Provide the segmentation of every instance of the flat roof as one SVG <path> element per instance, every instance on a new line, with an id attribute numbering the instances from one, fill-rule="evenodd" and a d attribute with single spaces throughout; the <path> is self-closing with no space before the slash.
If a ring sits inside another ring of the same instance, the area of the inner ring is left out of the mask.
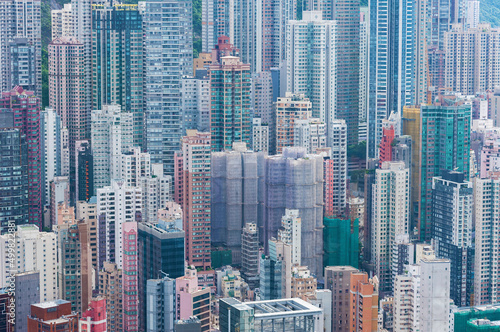
<path id="1" fill-rule="evenodd" d="M 322 314 L 322 310 L 319 308 L 303 300 L 296 298 L 274 300 L 270 300 L 247 302 L 241 302 L 233 298 L 223 300 L 225 301 L 236 309 L 241 310 L 248 310 L 253 309 L 255 320 L 273 319 L 280 318 L 303 316 L 318 315 Z"/>

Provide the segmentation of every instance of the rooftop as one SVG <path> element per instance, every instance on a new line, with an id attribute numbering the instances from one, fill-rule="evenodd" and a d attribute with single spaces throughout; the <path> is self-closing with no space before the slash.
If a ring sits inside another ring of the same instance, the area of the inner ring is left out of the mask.
<path id="1" fill-rule="evenodd" d="M 234 308 L 240 310 L 249 310 L 253 309 L 255 320 L 259 320 L 281 318 L 302 316 L 319 315 L 323 312 L 321 309 L 309 303 L 298 298 L 271 300 L 248 302 L 243 303 L 233 298 L 222 299 Z"/>

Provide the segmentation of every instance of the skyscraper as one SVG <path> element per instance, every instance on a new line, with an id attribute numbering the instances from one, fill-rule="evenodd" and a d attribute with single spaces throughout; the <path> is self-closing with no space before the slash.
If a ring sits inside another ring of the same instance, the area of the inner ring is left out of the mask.
<path id="1" fill-rule="evenodd" d="M 496 303 L 500 298 L 500 291 L 495 280 L 497 280 L 499 272 L 497 268 L 499 261 L 498 251 L 500 247 L 500 240 L 496 233 L 499 231 L 499 225 L 496 221 L 500 213 L 499 209 L 500 205 L 500 180 L 482 179 L 476 177 L 474 180 L 474 203 L 475 225 L 475 253 L 474 276 L 474 303 L 478 305 L 485 304 Z"/>
<path id="2" fill-rule="evenodd" d="M 175 280 L 165 276 L 163 278 L 147 279 L 146 296 L 147 300 L 147 309 L 145 317 L 146 331 L 149 332 L 170 332 L 174 331 L 174 323 L 176 320 L 176 307 Z"/>
<path id="3" fill-rule="evenodd" d="M 219 61 L 212 64 L 209 68 L 211 103 L 211 137 L 212 151 L 216 152 L 232 149 L 232 142 L 243 142 L 250 146 L 251 142 L 251 126 L 252 122 L 251 113 L 251 82 L 250 65 L 241 62 L 238 57 L 228 56 L 222 56 Z"/>
<path id="4" fill-rule="evenodd" d="M 457 306 L 470 306 L 473 292 L 474 264 L 473 229 L 473 187 L 472 182 L 465 181 L 464 173 L 449 171 L 443 171 L 442 176 L 433 178 L 432 189 L 432 235 L 436 257 L 450 259 L 450 297 Z"/>
<path id="5" fill-rule="evenodd" d="M 373 186 L 373 195 L 372 202 L 373 216 L 371 233 L 372 235 L 372 252 L 371 256 L 374 264 L 375 275 L 377 275 L 380 281 L 380 291 L 385 294 L 392 293 L 393 285 L 391 266 L 394 245 L 409 235 L 410 224 L 409 211 L 410 207 L 409 184 L 409 171 L 403 162 L 383 162 L 380 169 L 375 170 L 375 182 Z"/>
<path id="6" fill-rule="evenodd" d="M 181 145 L 181 151 L 175 153 L 175 201 L 181 205 L 183 213 L 183 229 L 185 232 L 185 237 L 186 259 L 190 265 L 207 270 L 211 265 L 210 246 L 210 236 L 211 232 L 210 221 L 210 195 L 211 191 L 210 174 L 211 165 L 210 160 L 210 134 L 198 132 L 195 130 L 188 130 L 187 135 L 182 138 Z"/>
<path id="7" fill-rule="evenodd" d="M 182 75 L 191 75 L 193 71 L 192 62 L 192 6 L 191 1 L 184 0 L 178 1 L 170 0 L 166 1 L 156 0 L 143 2 L 143 7 L 141 11 L 143 19 L 144 49 L 144 124 L 147 129 L 144 135 L 145 149 L 150 153 L 152 163 L 164 163 L 164 173 L 168 175 L 174 175 L 174 152 L 179 150 L 182 133 L 180 83 Z M 169 47 L 162 47 L 164 40 L 169 40 Z"/>
<path id="8" fill-rule="evenodd" d="M 50 204 L 50 182 L 57 176 L 61 175 L 61 145 L 60 128 L 61 130 L 60 116 L 56 113 L 54 109 L 47 108 L 40 113 L 40 140 L 42 172 L 42 203 L 44 207 Z"/>
<path id="9" fill-rule="evenodd" d="M 73 36 L 73 25 L 72 8 L 71 3 L 67 3 L 60 9 L 51 9 L 51 21 L 52 25 L 51 28 L 52 32 L 51 39 L 53 40 L 60 37 L 67 36 Z"/>
<path id="10" fill-rule="evenodd" d="M 69 157 L 69 172 L 71 191 L 72 195 L 75 191 L 76 180 L 75 141 L 87 138 L 90 133 L 90 124 L 88 120 L 90 119 L 89 109 L 86 104 L 85 65 L 84 45 L 74 37 L 61 37 L 52 41 L 48 46 L 49 58 L 49 90 L 50 100 L 49 104 L 61 118 L 62 127 L 68 129 Z"/>
<path id="11" fill-rule="evenodd" d="M 102 109 L 104 104 L 120 104 L 122 112 L 133 113 L 134 145 L 143 146 L 143 132 L 144 128 L 143 117 L 143 35 L 142 18 L 136 5 L 106 4 L 92 6 L 92 73 L 93 105 L 94 110 Z"/>
<path id="12" fill-rule="evenodd" d="M 39 99 L 42 94 L 41 69 L 41 2 L 38 0 L 5 0 L 0 3 L 0 83 L 1 91 L 9 91 L 15 86 L 11 79 L 11 66 L 16 64 L 12 64 L 10 59 L 12 42 L 16 37 L 25 38 L 27 42 L 26 46 L 32 46 L 31 51 L 34 48 L 33 58 L 34 62 L 34 69 L 35 85 L 36 89 L 32 90 Z"/>
<path id="13" fill-rule="evenodd" d="M 133 221 L 128 221 L 123 224 L 122 230 L 123 258 L 122 287 L 123 287 L 123 332 L 129 332 L 138 331 L 139 325 L 139 307 L 138 294 L 139 290 L 138 279 L 138 243 L 137 222 Z"/>
<path id="14" fill-rule="evenodd" d="M 25 135 L 26 139 L 28 154 L 28 177 L 29 223 L 38 225 L 40 228 L 42 225 L 42 179 L 41 175 L 42 171 L 40 146 L 40 99 L 34 95 L 32 91 L 25 91 L 18 86 L 10 91 L 2 93 L 0 100 L 0 115 L 7 117 L 13 116 L 13 127 L 20 129 L 21 133 Z"/>
<path id="15" fill-rule="evenodd" d="M 249 285 L 252 290 L 259 285 L 259 238 L 258 231 L 256 223 L 247 223 L 243 229 L 241 237 L 241 271 L 242 275 L 245 280 Z"/>
<path id="16" fill-rule="evenodd" d="M 36 47 L 28 41 L 28 38 L 14 38 L 12 42 L 9 43 L 10 79 L 10 86 L 13 87 L 18 85 L 29 91 L 34 91 L 38 93 L 40 90 L 37 85 L 37 79 L 39 75 L 36 71 L 37 59 Z"/>
<path id="17" fill-rule="evenodd" d="M 369 84 L 368 119 L 368 131 L 367 154 L 368 158 L 378 158 L 378 152 L 377 147 L 382 137 L 382 120 L 388 118 L 391 113 L 401 114 L 404 106 L 416 104 L 415 56 L 416 48 L 415 34 L 416 28 L 416 12 L 415 3 L 410 0 L 404 0 L 397 4 L 388 0 L 370 2 L 370 37 Z"/>
<path id="18" fill-rule="evenodd" d="M 116 264 L 107 262 L 103 262 L 103 269 L 99 271 L 99 289 L 100 293 L 106 300 L 107 305 L 106 307 L 107 331 L 114 332 L 123 331 L 123 308 L 122 279 L 122 271 L 117 268 Z"/>
<path id="19" fill-rule="evenodd" d="M 421 240 L 431 240 L 432 188 L 432 177 L 441 175 L 442 170 L 456 170 L 465 174 L 465 179 L 468 179 L 470 163 L 470 106 L 465 105 L 461 106 L 422 106 L 420 112 L 421 138 L 411 138 L 421 143 L 420 152 L 415 162 L 421 169 L 417 171 L 420 177 L 419 182 L 412 182 L 414 187 L 420 188 L 419 196 L 411 198 L 418 203 L 419 213 L 419 231 Z"/>

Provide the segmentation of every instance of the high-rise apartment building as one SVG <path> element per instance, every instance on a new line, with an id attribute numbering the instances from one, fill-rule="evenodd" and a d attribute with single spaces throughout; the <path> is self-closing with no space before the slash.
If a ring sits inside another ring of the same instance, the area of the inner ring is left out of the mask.
<path id="1" fill-rule="evenodd" d="M 97 190 L 97 215 L 101 224 L 101 217 L 105 226 L 98 226 L 104 228 L 104 230 L 99 230 L 100 234 L 100 255 L 102 255 L 105 261 L 116 263 L 119 269 L 123 269 L 123 263 L 122 258 L 124 251 L 122 242 L 123 224 L 126 222 L 140 221 L 142 212 L 142 197 L 140 187 L 129 187 L 121 180 L 113 180 L 111 185 Z"/>
<path id="2" fill-rule="evenodd" d="M 174 323 L 176 320 L 176 308 L 175 279 L 171 279 L 167 275 L 162 278 L 156 278 L 147 280 L 146 293 L 146 297 L 148 300 L 146 306 L 145 324 L 147 332 L 174 332 Z"/>
<path id="3" fill-rule="evenodd" d="M 479 92 L 493 89 L 500 85 L 500 63 L 499 65 L 500 54 L 498 50 L 500 42 L 500 29 L 492 29 L 489 24 L 479 24 L 477 28 L 466 29 L 461 25 L 456 24 L 444 36 L 445 51 L 446 56 L 445 63 L 446 67 L 445 74 L 445 87 L 453 91 L 468 95 L 473 95 Z M 469 61 L 462 61 L 465 57 Z"/>
<path id="4" fill-rule="evenodd" d="M 336 103 L 337 93 L 336 28 L 336 21 L 328 21 L 323 19 L 321 12 L 303 12 L 303 19 L 299 21 L 293 20 L 288 21 L 286 29 L 286 82 L 287 86 L 286 91 L 296 94 L 302 94 L 312 102 L 312 116 L 323 121 L 328 125 L 334 118 L 342 118 L 340 111 L 337 115 L 337 107 Z M 355 30 L 359 31 L 359 24 Z"/>
<path id="5" fill-rule="evenodd" d="M 499 226 L 497 222 L 500 212 L 500 180 L 482 179 L 476 177 L 474 180 L 474 203 L 475 225 L 475 253 L 474 276 L 474 304 L 478 305 L 485 304 L 497 303 L 500 298 L 500 291 L 495 281 L 499 273 L 498 269 L 499 259 L 498 250 L 500 247 L 500 240 L 496 234 L 499 230 Z"/>
<path id="6" fill-rule="evenodd" d="M 150 0 L 144 2 L 141 8 L 143 23 L 144 45 L 144 125 L 146 129 L 144 133 L 144 146 L 151 157 L 152 163 L 164 163 L 164 173 L 168 175 L 174 175 L 174 154 L 180 147 L 180 140 L 182 136 L 181 105 L 181 98 L 180 91 L 182 75 L 191 75 L 193 71 L 192 58 L 192 2 L 187 0 L 177 1 Z M 164 40 L 169 40 L 169 47 L 161 47 Z"/>
<path id="7" fill-rule="evenodd" d="M 416 82 L 415 63 L 416 41 L 417 11 L 416 4 L 410 0 L 403 0 L 397 6 L 388 0 L 384 0 L 376 2 L 372 2 L 370 6 L 369 87 L 368 116 L 368 130 L 367 153 L 368 158 L 378 158 L 378 147 L 382 137 L 382 120 L 388 118 L 392 111 L 401 115 L 404 106 L 416 104 Z M 424 90 L 427 92 L 427 85 Z"/>
<path id="8" fill-rule="evenodd" d="M 478 0 L 467 0 L 465 4 L 466 8 L 465 9 L 465 24 L 466 28 L 473 29 L 477 28 L 479 24 L 480 20 L 480 1 Z"/>
<path id="9" fill-rule="evenodd" d="M 19 128 L 22 134 L 26 136 L 26 140 L 28 155 L 28 190 L 29 210 L 28 215 L 29 219 L 29 223 L 38 225 L 40 228 L 42 224 L 42 184 L 41 175 L 42 171 L 40 145 L 40 98 L 36 97 L 33 92 L 24 90 L 18 86 L 10 91 L 2 93 L 0 100 L 0 115 L 5 118 L 9 118 L 9 128 Z"/>
<path id="10" fill-rule="evenodd" d="M 123 296 L 122 300 L 123 310 L 123 331 L 131 332 L 138 331 L 139 325 L 139 307 L 138 294 L 139 290 L 138 273 L 138 235 L 137 222 L 133 221 L 126 221 L 122 226 L 123 263 L 122 280 L 122 284 Z"/>
<path id="11" fill-rule="evenodd" d="M 272 99 L 273 93 L 272 78 L 272 74 L 268 71 L 263 71 L 252 74 L 252 92 L 253 114 L 254 118 L 259 117 L 263 123 L 268 124 L 272 123 Z"/>
<path id="12" fill-rule="evenodd" d="M 391 266 L 394 245 L 398 243 L 402 237 L 408 236 L 410 229 L 410 219 L 409 215 L 410 205 L 409 178 L 409 170 L 403 162 L 383 162 L 379 169 L 375 170 L 375 181 L 373 186 L 372 201 L 373 216 L 371 228 L 372 258 L 374 265 L 375 274 L 380 279 L 380 291 L 385 294 L 392 293 L 393 285 Z"/>
<path id="13" fill-rule="evenodd" d="M 84 313 L 83 311 L 79 320 L 79 331 L 98 332 L 107 331 L 106 312 L 106 301 L 103 297 L 98 297 L 90 300 L 89 304 L 89 308 Z"/>
<path id="14" fill-rule="evenodd" d="M 9 43 L 10 79 L 9 85 L 12 87 L 17 86 L 21 86 L 24 90 L 39 92 L 37 79 L 38 75 L 36 71 L 36 64 L 37 59 L 36 55 L 37 48 L 29 42 L 28 38 L 14 38 L 12 42 Z"/>
<path id="15" fill-rule="evenodd" d="M 7 287 L 10 270 L 15 269 L 19 273 L 27 272 L 36 270 L 39 271 L 40 283 L 40 301 L 51 301 L 58 298 L 57 273 L 57 253 L 56 234 L 49 232 L 40 232 L 36 225 L 19 225 L 15 234 L 15 243 L 17 250 L 14 257 L 4 261 L 5 264 L 0 265 L 0 288 Z M 10 235 L 0 235 L 0 251 L 1 257 L 9 257 L 8 251 Z"/>
<path id="16" fill-rule="evenodd" d="M 88 240 L 90 248 L 91 266 L 95 271 L 99 271 L 98 254 L 99 254 L 98 235 L 98 229 L 97 206 L 97 201 L 95 196 L 87 201 L 77 201 L 75 212 L 76 220 L 80 221 L 83 220 L 87 223 L 88 231 Z M 98 280 L 94 280 L 92 285 L 98 285 Z"/>
<path id="17" fill-rule="evenodd" d="M 305 120 L 296 120 L 293 129 L 294 133 L 293 146 L 298 146 L 305 147 L 308 153 L 312 154 L 316 153 L 318 149 L 326 148 L 327 143 L 326 130 L 326 124 L 318 119 L 312 118 Z"/>
<path id="18" fill-rule="evenodd" d="M 1 91 L 10 91 L 14 86 L 11 80 L 11 65 L 16 65 L 11 63 L 11 42 L 16 38 L 26 38 L 27 42 L 26 46 L 34 47 L 34 63 L 31 64 L 34 68 L 35 85 L 36 89 L 32 91 L 41 99 L 42 93 L 41 70 L 41 2 L 38 0 L 5 0 L 0 3 L 0 85 Z"/>
<path id="19" fill-rule="evenodd" d="M 378 281 L 376 277 L 369 279 L 368 274 L 350 266 L 331 266 L 325 268 L 325 289 L 330 289 L 333 303 L 332 308 L 331 331 L 353 332 L 356 331 L 377 331 L 378 311 Z"/>
<path id="20" fill-rule="evenodd" d="M 271 300 L 291 297 L 292 257 L 291 245 L 287 244 L 282 241 L 271 238 L 269 241 L 269 256 L 262 256 L 260 259 L 260 278 L 259 287 L 260 291 L 259 295 L 261 299 L 267 300 Z"/>
<path id="21" fill-rule="evenodd" d="M 40 276 L 38 271 L 31 271 L 15 274 L 13 277 L 15 285 L 15 289 L 23 291 L 15 292 L 13 298 L 15 301 L 15 328 L 11 330 L 7 330 L 4 332 L 19 331 L 27 331 L 27 321 L 26 317 L 30 315 L 31 304 L 40 303 Z"/>
<path id="22" fill-rule="evenodd" d="M 201 332 L 210 331 L 210 316 L 211 300 L 210 296 L 211 292 L 209 287 L 202 287 L 198 285 L 198 277 L 195 269 L 191 269 L 187 268 L 185 275 L 176 279 L 175 283 L 176 291 L 175 289 L 176 298 L 175 302 L 176 306 L 177 319 L 187 319 L 192 316 L 196 316 L 201 322 Z"/>
<path id="23" fill-rule="evenodd" d="M 4 151 L 2 155 L 2 172 L 0 176 L 0 209 L 4 211 L 4 215 L 0 216 L 0 234 L 4 234 L 8 232 L 9 224 L 13 223 L 16 225 L 27 224 L 29 220 L 29 202 L 28 198 L 29 194 L 28 169 L 28 149 L 26 140 L 26 136 L 19 128 L 0 128 L 0 141 L 0 145 Z M 0 127 L 4 125 L 0 123 Z"/>
<path id="24" fill-rule="evenodd" d="M 107 331 L 114 332 L 118 332 L 123 331 L 123 309 L 122 278 L 122 271 L 117 268 L 116 264 L 107 262 L 103 262 L 103 269 L 99 271 L 99 289 L 100 295 L 104 297 L 106 301 L 106 319 Z"/>
<path id="25" fill-rule="evenodd" d="M 72 8 L 71 3 L 67 3 L 60 9 L 51 9 L 51 32 L 52 34 L 51 39 L 53 40 L 60 37 L 65 37 L 72 36 L 74 31 L 73 30 L 73 25 Z"/>
<path id="26" fill-rule="evenodd" d="M 89 140 L 80 140 L 76 142 L 76 165 L 77 173 L 75 193 L 77 201 L 80 200 L 89 200 L 94 194 L 94 184 L 93 161 L 93 157 Z"/>
<path id="27" fill-rule="evenodd" d="M 210 197 L 211 193 L 210 172 L 211 168 L 210 155 L 211 140 L 208 132 L 203 133 L 195 130 L 188 130 L 187 135 L 182 138 L 181 145 L 181 151 L 175 153 L 175 201 L 181 205 L 183 213 L 183 229 L 185 232 L 185 237 L 186 259 L 190 265 L 207 270 L 211 265 L 210 246 L 211 227 L 210 222 Z"/>
<path id="28" fill-rule="evenodd" d="M 443 171 L 442 176 L 433 178 L 432 189 L 432 235 L 436 257 L 450 259 L 450 297 L 457 306 L 470 306 L 473 292 L 474 265 L 473 226 L 473 183 L 466 181 L 463 173 L 451 171 Z"/>
<path id="29" fill-rule="evenodd" d="M 92 133 L 91 139 L 92 145 L 94 185 L 94 191 L 110 185 L 112 180 L 118 179 L 122 178 L 121 166 L 122 158 L 122 153 L 128 152 L 133 143 L 133 113 L 122 112 L 121 107 L 115 104 L 103 106 L 102 110 L 93 110 L 91 123 Z"/>
<path id="30" fill-rule="evenodd" d="M 360 25 L 359 30 L 360 34 L 359 41 L 359 123 L 366 123 L 367 119 L 368 107 L 369 85 L 369 58 L 370 42 L 369 7 L 360 7 Z M 359 136 L 357 140 L 360 140 Z"/>
<path id="31" fill-rule="evenodd" d="M 251 142 L 251 82 L 250 65 L 241 62 L 240 58 L 231 56 L 222 56 L 219 61 L 210 65 L 209 70 L 210 84 L 211 106 L 211 137 L 212 151 L 217 152 L 231 149 L 233 142 L 243 142 L 250 146 Z"/>
<path id="32" fill-rule="evenodd" d="M 281 154 L 284 148 L 294 146 L 295 136 L 296 121 L 301 120 L 307 120 L 312 118 L 313 110 L 313 105 L 309 99 L 303 94 L 294 94 L 287 92 L 285 97 L 278 98 L 278 99 L 274 106 L 275 108 L 275 114 L 272 120 L 273 125 L 271 129 L 272 133 L 271 132 L 273 142 L 270 150 L 274 153 Z M 320 118 L 319 121 L 323 121 Z"/>
<path id="33" fill-rule="evenodd" d="M 64 300 L 58 299 L 53 301 L 40 303 L 31 305 L 31 312 L 27 319 L 28 332 L 57 331 L 78 332 L 78 313 L 71 310 L 71 302 Z"/>
<path id="34" fill-rule="evenodd" d="M 332 266 L 339 266 L 346 265 L 358 268 L 359 264 L 359 245 L 360 241 L 359 234 L 359 220 L 348 218 L 339 218 L 325 217 L 324 220 L 323 238 L 324 252 L 324 258 L 323 262 L 325 267 Z"/>
<path id="35" fill-rule="evenodd" d="M 243 277 L 250 287 L 252 290 L 259 285 L 259 237 L 257 225 L 256 223 L 246 223 L 243 229 L 241 237 L 241 272 Z"/>
<path id="36" fill-rule="evenodd" d="M 242 231 L 247 223 L 260 223 L 259 214 L 259 206 L 260 200 L 259 193 L 262 189 L 264 173 L 264 153 L 247 150 L 244 143 L 233 143 L 233 151 L 217 152 L 212 153 L 211 160 L 211 240 L 214 245 L 223 245 L 232 251 L 232 261 L 238 265 L 241 261 Z"/>
<path id="37" fill-rule="evenodd" d="M 93 110 L 101 110 L 104 105 L 116 103 L 121 106 L 122 112 L 133 113 L 134 145 L 143 146 L 143 132 L 144 128 L 143 109 L 143 34 L 142 17 L 136 5 L 108 4 L 92 5 L 92 72 Z"/>
<path id="38" fill-rule="evenodd" d="M 420 168 L 416 171 L 420 178 L 413 182 L 412 186 L 420 189 L 418 196 L 412 198 L 417 205 L 419 210 L 418 220 L 419 224 L 420 240 L 431 240 L 432 188 L 432 177 L 441 175 L 442 170 L 456 170 L 465 174 L 465 179 L 468 180 L 470 163 L 470 129 L 471 113 L 470 106 L 464 105 L 462 106 L 422 106 L 420 112 L 420 133 L 415 137 L 411 136 L 413 140 L 420 143 L 419 151 L 416 157 L 412 162 Z"/>
<path id="39" fill-rule="evenodd" d="M 61 126 L 60 117 L 54 109 L 46 108 L 44 111 L 40 112 L 40 139 L 42 174 L 42 205 L 45 207 L 50 204 L 50 182 L 57 176 L 61 175 L 61 139 L 60 134 Z"/>
<path id="40" fill-rule="evenodd" d="M 89 138 L 90 130 L 90 125 L 89 121 L 90 117 L 89 108 L 86 102 L 85 59 L 84 48 L 84 44 L 74 37 L 60 37 L 50 42 L 48 47 L 49 57 L 49 92 L 50 100 L 49 104 L 61 118 L 62 127 L 68 129 L 69 173 L 71 192 L 74 195 L 76 183 L 76 176 L 75 141 Z"/>
<path id="41" fill-rule="evenodd" d="M 252 123 L 253 121 L 252 132 L 252 150 L 256 152 L 261 151 L 268 155 L 269 149 L 269 141 L 270 143 L 269 134 L 269 124 L 262 124 L 262 120 L 259 118 L 253 118 Z"/>
<path id="42" fill-rule="evenodd" d="M 323 262 L 323 160 L 320 156 L 307 154 L 304 148 L 285 148 L 283 155 L 270 156 L 266 158 L 266 162 L 264 182 L 265 183 L 264 192 L 263 210 L 264 216 L 262 226 L 261 239 L 264 243 L 267 251 L 269 238 L 277 236 L 278 230 L 281 226 L 281 219 L 287 209 L 298 209 L 302 224 L 301 246 L 302 250 L 301 257 L 302 264 L 309 267 L 312 273 L 322 277 Z"/>

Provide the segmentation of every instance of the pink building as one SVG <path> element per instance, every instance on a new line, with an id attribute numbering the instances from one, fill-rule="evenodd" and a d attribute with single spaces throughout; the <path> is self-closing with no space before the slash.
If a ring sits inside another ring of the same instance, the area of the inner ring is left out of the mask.
<path id="1" fill-rule="evenodd" d="M 36 224 L 41 230 L 42 226 L 42 211 L 41 192 L 42 184 L 41 175 L 42 171 L 41 158 L 40 131 L 40 98 L 36 97 L 32 91 L 25 91 L 21 86 L 17 86 L 9 92 L 3 92 L 0 101 L 0 114 L 5 113 L 13 113 L 13 126 L 20 129 L 26 135 L 26 139 L 28 147 L 28 181 L 29 189 L 28 193 L 29 207 L 29 223 Z"/>
<path id="2" fill-rule="evenodd" d="M 86 109 L 85 68 L 84 69 L 85 60 L 84 45 L 78 41 L 75 37 L 60 37 L 53 40 L 48 46 L 49 60 L 49 85 L 50 107 L 54 108 L 61 117 L 62 126 L 68 129 L 68 133 L 70 178 L 70 192 L 75 194 L 76 176 L 75 141 L 89 138 L 90 134 L 90 110 Z"/>
<path id="3" fill-rule="evenodd" d="M 384 127 L 379 149 L 379 165 L 381 165 L 383 161 L 391 161 L 392 159 L 392 143 L 395 137 L 395 131 L 393 126 L 388 127 Z"/>
<path id="4" fill-rule="evenodd" d="M 137 226 L 137 222 L 124 222 L 122 226 L 123 232 L 122 244 L 123 248 L 122 260 L 123 260 L 122 286 L 123 292 L 122 302 L 123 308 L 123 331 L 138 331 L 138 312 L 139 308 L 138 297 L 138 265 L 137 242 L 138 235 Z"/>
<path id="5" fill-rule="evenodd" d="M 182 138 L 182 151 L 176 152 L 174 158 L 175 168 L 174 172 L 175 180 L 175 193 L 174 198 L 177 203 L 180 204 L 183 212 L 183 229 L 185 232 L 185 242 L 186 258 L 189 264 L 207 271 L 211 266 L 211 244 L 210 231 L 211 227 L 210 220 L 211 216 L 210 212 L 211 206 L 211 173 L 210 169 L 211 159 L 211 144 L 210 133 L 207 132 L 203 133 L 196 130 L 187 130 L 187 135 Z"/>
<path id="6" fill-rule="evenodd" d="M 79 332 L 107 332 L 106 315 L 106 300 L 101 297 L 92 299 L 87 310 L 88 311 L 83 312 L 81 317 L 79 321 Z"/>
<path id="7" fill-rule="evenodd" d="M 484 141 L 483 147 L 481 151 L 480 162 L 480 177 L 485 178 L 500 179 L 500 136 L 493 132 L 487 134 Z"/>
<path id="8" fill-rule="evenodd" d="M 210 317 L 211 297 L 210 299 L 211 292 L 210 288 L 199 286 L 196 269 L 191 269 L 187 268 L 185 276 L 176 279 L 176 319 L 188 319 L 192 316 L 196 316 L 201 321 L 202 331 L 210 331 Z"/>

